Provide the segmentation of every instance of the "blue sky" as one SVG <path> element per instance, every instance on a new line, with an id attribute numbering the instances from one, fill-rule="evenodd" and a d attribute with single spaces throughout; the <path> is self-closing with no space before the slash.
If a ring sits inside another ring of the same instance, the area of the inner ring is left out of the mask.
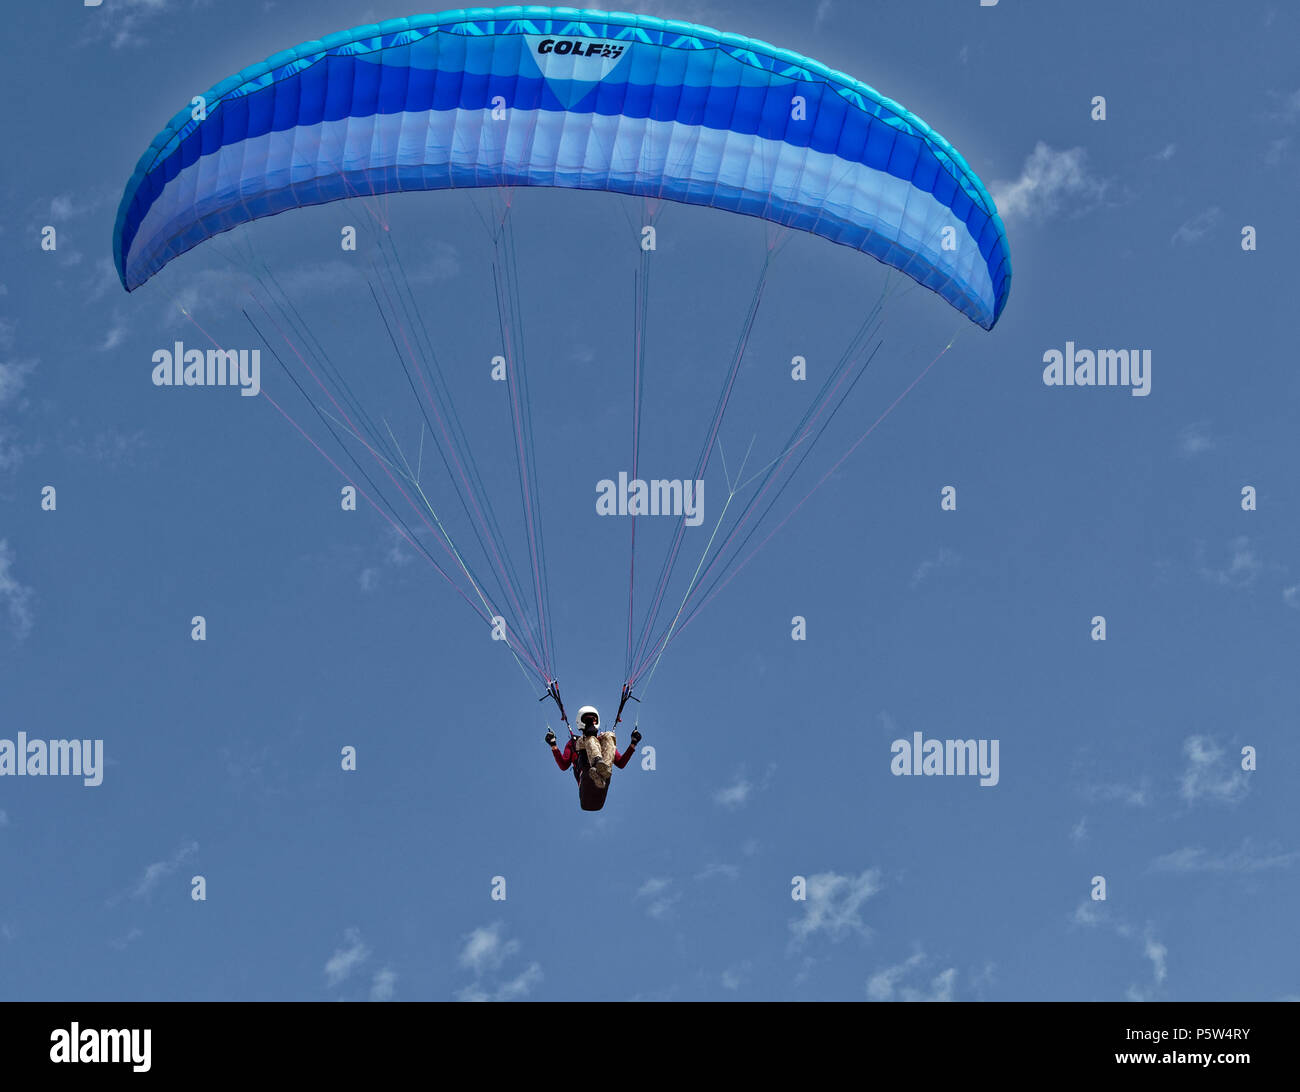
<path id="1" fill-rule="evenodd" d="M 152 352 L 200 336 L 178 303 L 224 343 L 255 344 L 240 313 L 242 247 L 273 264 L 315 330 L 387 412 L 392 364 L 338 244 L 339 208 L 309 209 L 262 222 L 182 258 L 128 298 L 110 267 L 111 229 L 122 187 L 151 138 L 190 96 L 282 47 L 412 10 L 322 0 L 310 4 L 106 2 L 27 6 L 5 44 L 0 299 L 0 738 L 103 738 L 108 764 L 100 787 L 60 778 L 0 778 L 0 998 L 1272 1000 L 1300 995 L 1296 713 L 1300 578 L 1293 314 L 1300 124 L 1299 15 L 1282 4 L 1076 5 L 882 2 L 622 4 L 764 38 L 855 75 L 922 116 L 960 150 L 999 201 L 1016 270 L 1010 303 L 991 334 L 919 289 L 890 306 L 881 354 L 810 461 L 809 489 L 957 333 L 953 347 L 666 652 L 639 714 L 657 768 L 618 772 L 605 811 L 585 815 L 541 739 L 554 714 L 451 589 L 370 511 L 339 512 L 339 476 L 261 398 L 151 386 Z M 568 705 L 616 706 L 627 623 L 627 522 L 594 515 L 594 482 L 627 468 L 632 252 L 639 203 L 611 195 L 531 190 L 514 207 L 560 683 Z M 687 478 L 759 267 L 766 235 L 757 220 L 675 205 L 662 210 L 651 292 L 644 458 L 658 476 Z M 810 236 L 790 239 L 777 258 L 723 436 L 725 453 L 775 451 L 806 403 L 789 396 L 788 359 L 834 360 L 883 282 L 876 262 Z M 389 212 L 444 360 L 485 362 L 496 350 L 483 193 L 394 198 Z M 890 742 L 911 735 L 1000 741 L 1000 782 L 891 776 Z M 1066 345 L 1152 350 L 1152 392 L 1044 386 L 1042 355 Z M 507 418 L 470 384 L 458 403 L 503 509 L 512 499 Z M 655 569 L 667 534 L 649 527 L 637 563 Z M 594 241 L 582 249 L 556 242 L 577 226 Z M 339 771 L 339 750 L 358 748 L 358 772 Z M 958 487 L 958 511 L 939 511 L 943 486 Z M 1089 119 L 1094 95 L 1107 97 L 1107 121 Z M 189 639 L 194 614 L 208 621 L 206 642 Z"/>

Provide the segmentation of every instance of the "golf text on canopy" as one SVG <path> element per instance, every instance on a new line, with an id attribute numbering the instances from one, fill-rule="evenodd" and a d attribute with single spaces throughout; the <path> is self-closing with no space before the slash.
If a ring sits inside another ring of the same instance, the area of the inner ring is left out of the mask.
<path id="1" fill-rule="evenodd" d="M 626 46 L 615 42 L 597 41 L 584 42 L 580 39 L 545 39 L 536 47 L 539 53 L 553 53 L 557 55 L 596 56 L 610 59 L 620 57 Z"/>

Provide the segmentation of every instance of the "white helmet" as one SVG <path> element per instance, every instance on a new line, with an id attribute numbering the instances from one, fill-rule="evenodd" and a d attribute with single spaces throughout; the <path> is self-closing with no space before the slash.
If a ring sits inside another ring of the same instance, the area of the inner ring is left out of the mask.
<path id="1" fill-rule="evenodd" d="M 584 706 L 578 711 L 577 718 L 580 725 L 588 714 L 594 715 L 596 725 L 599 726 L 599 714 L 597 709 L 591 706 Z"/>

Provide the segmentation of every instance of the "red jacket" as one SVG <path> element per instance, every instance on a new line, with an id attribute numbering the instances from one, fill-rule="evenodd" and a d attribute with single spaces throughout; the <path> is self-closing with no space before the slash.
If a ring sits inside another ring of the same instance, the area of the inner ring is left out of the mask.
<path id="1" fill-rule="evenodd" d="M 575 768 L 574 772 L 578 782 L 581 810 L 599 810 L 603 807 L 608 789 L 608 784 L 604 787 L 599 787 L 588 775 L 584 764 L 584 768 Z M 578 755 L 576 741 L 572 738 L 566 743 L 563 753 L 556 747 L 552 747 L 553 757 L 561 770 L 568 770 L 573 767 Z M 620 769 L 624 768 L 635 751 L 635 743 L 625 753 L 615 752 L 614 765 Z"/>

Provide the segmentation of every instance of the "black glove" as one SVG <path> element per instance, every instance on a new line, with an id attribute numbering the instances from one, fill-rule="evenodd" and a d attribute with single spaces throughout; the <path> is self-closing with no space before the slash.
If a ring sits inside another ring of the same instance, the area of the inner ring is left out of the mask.
<path id="1" fill-rule="evenodd" d="M 642 737 L 641 733 L 635 728 L 630 735 L 630 744 L 634 747 L 639 743 Z"/>
<path id="2" fill-rule="evenodd" d="M 553 732 L 548 730 L 545 739 L 546 743 L 553 748 L 557 746 L 557 738 Z"/>

